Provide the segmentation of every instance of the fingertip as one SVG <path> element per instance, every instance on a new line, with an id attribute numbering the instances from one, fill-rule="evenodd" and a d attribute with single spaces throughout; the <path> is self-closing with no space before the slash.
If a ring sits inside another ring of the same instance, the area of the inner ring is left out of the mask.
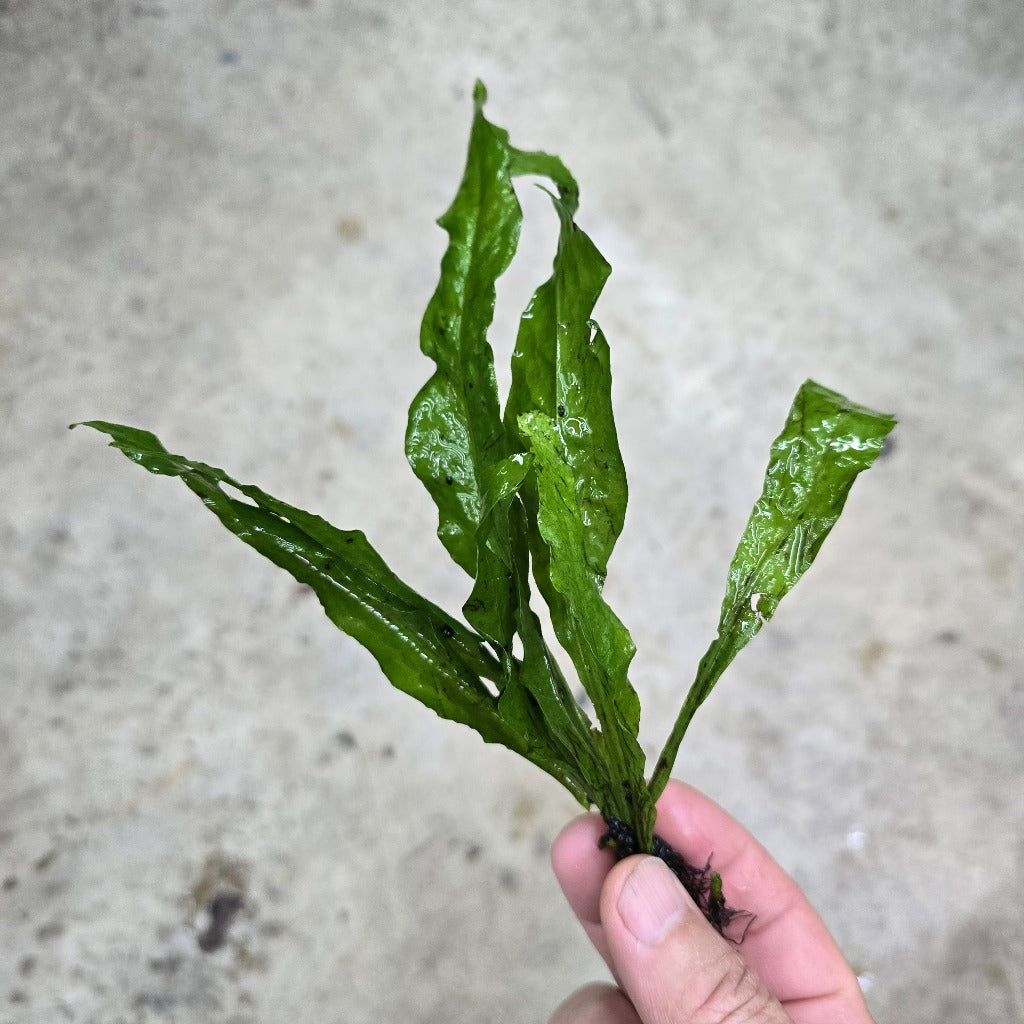
<path id="1" fill-rule="evenodd" d="M 592 858 L 595 853 L 600 854 L 598 843 L 606 828 L 599 814 L 589 813 L 578 816 L 567 824 L 554 840 L 551 850 L 551 862 L 557 876 L 574 872 L 579 868 L 580 864 Z"/>
<path id="2" fill-rule="evenodd" d="M 570 905 L 582 922 L 595 924 L 599 922 L 599 898 L 601 886 L 614 860 L 610 852 L 599 849 L 599 841 L 605 830 L 603 820 L 597 814 L 588 814 L 577 818 L 568 824 L 556 838 L 551 848 L 551 863 L 558 882 Z"/>
<path id="3" fill-rule="evenodd" d="M 611 965 L 600 917 L 600 904 L 601 888 L 614 862 L 612 852 L 599 848 L 599 841 L 606 829 L 603 819 L 598 814 L 588 814 L 577 818 L 568 824 L 556 838 L 552 846 L 551 861 L 556 878 L 572 910 L 580 922 L 586 934 L 600 955 Z"/>
<path id="4" fill-rule="evenodd" d="M 551 1019 L 549 1024 L 640 1024 L 637 1014 L 623 993 L 614 986 L 604 983 L 593 983 L 577 991 L 558 1007 Z"/>

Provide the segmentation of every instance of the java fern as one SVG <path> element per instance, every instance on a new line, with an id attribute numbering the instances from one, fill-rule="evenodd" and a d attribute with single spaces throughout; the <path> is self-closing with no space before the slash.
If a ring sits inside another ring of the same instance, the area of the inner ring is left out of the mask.
<path id="1" fill-rule="evenodd" d="M 419 345 L 436 367 L 411 404 L 405 441 L 407 459 L 438 507 L 438 538 L 472 583 L 461 621 L 402 583 L 360 531 L 341 529 L 210 466 L 171 453 L 148 431 L 96 420 L 85 424 L 111 436 L 111 444 L 151 473 L 179 477 L 232 533 L 314 590 L 330 620 L 370 651 L 391 683 L 437 712 L 520 754 L 560 781 L 584 807 L 596 807 L 610 827 L 604 841 L 619 857 L 635 851 L 655 852 L 667 860 L 721 931 L 737 913 L 726 907 L 718 874 L 687 865 L 654 835 L 655 809 L 690 721 L 736 654 L 753 638 L 811 564 L 840 513 L 856 476 L 873 463 L 895 421 L 809 380 L 800 387 L 781 433 L 772 445 L 764 485 L 730 565 L 717 635 L 705 654 L 649 782 L 638 734 L 640 703 L 627 675 L 635 649 L 629 632 L 601 595 L 609 560 L 624 522 L 628 490 L 613 420 L 608 342 L 591 315 L 611 268 L 575 220 L 579 196 L 576 180 L 557 156 L 512 147 L 507 132 L 484 117 L 485 89 L 478 82 L 465 172 L 454 201 L 438 222 L 449 237 L 438 284 L 423 317 Z M 522 176 L 547 178 L 559 232 L 551 277 L 537 288 L 521 318 L 512 357 L 511 387 L 501 412 L 488 330 L 493 318 L 496 282 L 516 253 L 522 217 L 512 182 Z M 555 638 L 569 657 L 597 717 L 594 724 L 576 700 L 532 605 L 534 588 L 547 605 Z"/>

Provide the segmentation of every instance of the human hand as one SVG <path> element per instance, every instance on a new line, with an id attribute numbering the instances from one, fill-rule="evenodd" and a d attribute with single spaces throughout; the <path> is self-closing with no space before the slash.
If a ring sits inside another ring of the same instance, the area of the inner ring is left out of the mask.
<path id="1" fill-rule="evenodd" d="M 549 1024 L 831 1024 L 873 1024 L 854 974 L 799 887 L 740 824 L 694 788 L 672 781 L 658 803 L 657 833 L 692 864 L 703 865 L 714 852 L 714 869 L 722 874 L 729 904 L 756 915 L 739 947 L 728 942 L 709 925 L 673 874 L 657 857 L 633 856 L 615 865 L 611 852 L 597 847 L 607 825 L 594 813 L 571 822 L 553 843 L 552 864 L 566 898 L 620 986 L 593 984 L 575 993 L 556 1011 Z"/>

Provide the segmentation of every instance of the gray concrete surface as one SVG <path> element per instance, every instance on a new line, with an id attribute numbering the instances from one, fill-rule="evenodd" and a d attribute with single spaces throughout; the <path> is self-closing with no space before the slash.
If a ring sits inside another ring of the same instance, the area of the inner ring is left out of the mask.
<path id="1" fill-rule="evenodd" d="M 582 183 L 581 220 L 616 268 L 598 312 L 611 341 L 631 510 L 607 592 L 639 644 L 634 679 L 646 707 L 642 740 L 655 751 L 716 621 L 726 565 L 760 483 L 766 452 L 799 382 L 808 375 L 901 417 L 894 453 L 861 482 L 818 564 L 701 712 L 676 769 L 742 818 L 807 889 L 858 971 L 880 1022 L 1024 1021 L 1024 689 L 1022 683 L 1024 400 L 1024 7 L 1016 0 L 916 4 L 536 3 L 219 2 L 6 0 L 0 4 L 0 890 L 0 1023 L 541 1021 L 572 987 L 604 972 L 558 897 L 546 850 L 574 806 L 544 775 L 388 689 L 368 656 L 327 624 L 313 599 L 230 537 L 177 484 L 143 475 L 70 421 L 98 417 L 149 425 L 173 447 L 368 534 L 399 572 L 453 610 L 467 590 L 433 538 L 433 509 L 402 458 L 405 406 L 429 371 L 415 340 L 445 239 L 433 223 L 452 195 L 463 159 L 474 76 L 490 86 L 490 113 L 520 145 L 560 151 Z M 523 263 L 507 277 L 494 342 L 505 355 L 518 309 L 547 268 L 553 228 L 543 202 L 527 187 Z M 237 891 L 244 903 L 221 950 L 202 952 L 202 904 L 217 890 Z"/>

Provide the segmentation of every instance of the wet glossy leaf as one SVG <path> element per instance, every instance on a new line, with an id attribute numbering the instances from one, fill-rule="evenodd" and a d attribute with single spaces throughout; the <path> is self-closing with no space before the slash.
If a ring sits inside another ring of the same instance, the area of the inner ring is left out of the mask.
<path id="1" fill-rule="evenodd" d="M 512 360 L 512 384 L 504 416 L 507 430 L 513 436 L 520 416 L 538 410 L 554 422 L 560 450 L 573 473 L 576 498 L 584 529 L 584 555 L 601 586 L 607 571 L 607 563 L 624 521 L 627 501 L 626 476 L 618 445 L 611 402 L 611 373 L 607 341 L 591 315 L 611 269 L 587 235 L 572 220 L 572 205 L 560 198 L 551 197 L 560 221 L 560 234 L 552 277 L 537 289 L 522 317 Z"/>
<path id="2" fill-rule="evenodd" d="M 797 394 L 784 429 L 772 446 L 762 494 L 754 507 L 730 567 L 717 636 L 700 663 L 696 678 L 650 783 L 655 800 L 666 784 L 681 740 L 691 718 L 736 655 L 774 614 L 779 603 L 809 568 L 841 512 L 856 476 L 874 463 L 896 419 L 850 402 L 847 398 L 812 381 L 806 381 Z"/>
<path id="3" fill-rule="evenodd" d="M 530 443 L 535 462 L 537 489 L 537 529 L 551 556 L 547 565 L 550 585 L 559 598 L 549 601 L 553 628 L 574 664 L 592 702 L 601 725 L 600 750 L 609 773 L 600 804 L 605 815 L 629 822 L 645 843 L 654 815 L 644 784 L 644 754 L 636 739 L 640 712 L 639 700 L 626 675 L 635 650 L 630 634 L 601 596 L 603 577 L 599 577 L 586 555 L 587 528 L 578 501 L 577 480 L 564 454 L 557 422 L 539 411 L 523 415 L 518 424 Z"/>
<path id="4" fill-rule="evenodd" d="M 341 530 L 318 517 L 276 499 L 254 486 L 239 483 L 221 470 L 168 452 L 152 432 L 100 421 L 82 423 L 111 436 L 113 446 L 151 473 L 179 477 L 227 529 L 314 591 L 332 622 L 363 645 L 375 658 L 391 683 L 444 717 L 471 726 L 488 742 L 499 742 L 529 758 L 579 794 L 575 771 L 554 758 L 538 737 L 522 731 L 522 721 L 509 720 L 483 679 L 496 682 L 502 678 L 501 665 L 488 653 L 480 637 L 404 584 L 387 566 L 360 531 Z M 242 494 L 247 501 L 231 495 L 230 488 Z"/>
<path id="5" fill-rule="evenodd" d="M 439 510 L 438 535 L 456 562 L 475 578 L 479 551 L 477 536 L 494 467 L 511 452 L 501 424 L 493 352 L 486 336 L 493 319 L 497 279 L 508 267 L 517 249 L 523 215 L 511 181 L 516 174 L 547 175 L 572 198 L 577 184 L 557 156 L 519 151 L 509 144 L 508 133 L 484 117 L 485 90 L 479 82 L 474 94 L 475 110 L 465 170 L 456 197 L 437 223 L 449 234 L 449 244 L 442 259 L 440 279 L 422 320 L 420 347 L 438 366 L 410 407 L 405 450 L 415 473 L 425 484 Z M 484 572 L 492 576 L 497 569 L 491 564 Z"/>
<path id="6" fill-rule="evenodd" d="M 525 481 L 521 496 L 527 517 L 534 578 L 549 608 L 556 635 L 570 656 L 597 715 L 602 733 L 595 738 L 607 771 L 597 803 L 605 814 L 630 822 L 642 840 L 652 828 L 653 810 L 643 785 L 644 756 L 636 740 L 640 704 L 626 674 L 635 649 L 628 632 L 600 597 L 609 558 L 623 524 L 628 491 L 612 414 L 610 364 L 607 341 L 590 316 L 611 269 L 588 237 L 573 221 L 577 193 L 567 191 L 551 199 L 561 224 L 552 277 L 537 289 L 521 319 L 512 362 L 512 383 L 503 421 L 511 443 L 533 451 L 538 471 Z"/>

